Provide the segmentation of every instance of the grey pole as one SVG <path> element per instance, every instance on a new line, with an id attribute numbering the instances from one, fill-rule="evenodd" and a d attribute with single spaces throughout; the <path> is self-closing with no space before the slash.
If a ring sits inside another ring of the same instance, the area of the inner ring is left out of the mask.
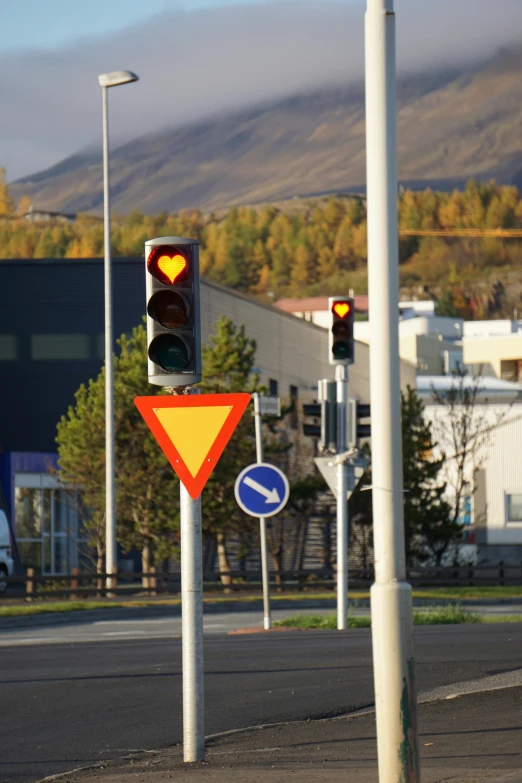
<path id="1" fill-rule="evenodd" d="M 342 630 L 347 629 L 348 605 L 348 503 L 347 499 L 348 485 L 348 465 L 344 462 L 339 462 L 337 466 L 337 629 Z M 348 367 L 343 365 L 337 365 L 335 369 L 337 390 L 337 432 L 338 454 L 342 455 L 346 450 L 348 383 Z"/>
<path id="2" fill-rule="evenodd" d="M 398 250 L 395 17 L 393 0 L 367 0 L 366 23 L 366 116 L 367 154 L 368 264 L 370 314 L 370 362 L 372 429 L 372 469 L 375 569 L 375 582 L 371 589 L 372 630 L 379 773 L 379 783 L 416 783 L 420 780 L 415 686 L 411 588 L 406 579 L 403 515 L 400 385 L 398 338 Z"/>
<path id="3" fill-rule="evenodd" d="M 104 192 L 104 296 L 105 318 L 105 403 L 106 479 L 106 564 L 107 582 L 107 589 L 115 587 L 113 575 L 117 573 L 116 526 L 115 460 L 114 403 L 113 343 L 112 306 L 112 283 L 110 238 L 111 234 L 110 221 L 109 153 L 108 144 L 108 102 L 107 98 L 108 88 L 104 86 L 102 90 L 103 112 L 103 170 Z"/>
<path id="4" fill-rule="evenodd" d="M 184 485 L 180 482 L 181 579 L 182 603 L 182 667 L 183 689 L 183 749 L 185 762 L 203 761 L 205 757 L 204 717 L 203 627 L 202 540 L 201 499 L 193 500 L 188 493 Z"/>
<path id="5" fill-rule="evenodd" d="M 263 605 L 264 611 L 264 629 L 268 631 L 271 627 L 271 622 L 269 584 L 268 555 L 267 546 L 266 521 L 265 517 L 260 517 L 261 562 L 262 570 Z M 256 441 L 256 458 L 258 463 L 262 463 L 264 459 L 262 433 L 262 421 L 260 409 L 260 396 L 257 392 L 252 395 L 254 399 L 254 410 Z"/>

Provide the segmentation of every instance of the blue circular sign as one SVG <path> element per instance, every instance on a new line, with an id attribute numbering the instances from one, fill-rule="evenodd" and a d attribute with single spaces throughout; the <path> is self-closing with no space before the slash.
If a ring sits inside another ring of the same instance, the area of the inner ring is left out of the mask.
<path id="1" fill-rule="evenodd" d="M 247 514 L 258 517 L 270 517 L 282 510 L 288 501 L 289 493 L 289 486 L 287 478 L 279 468 L 267 463 L 260 463 L 248 466 L 239 474 L 235 484 L 235 495 L 237 503 Z"/>

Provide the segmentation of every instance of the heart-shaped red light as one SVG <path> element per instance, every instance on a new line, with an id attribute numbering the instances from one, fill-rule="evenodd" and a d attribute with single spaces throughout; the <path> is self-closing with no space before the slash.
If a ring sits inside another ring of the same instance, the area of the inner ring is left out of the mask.
<path id="1" fill-rule="evenodd" d="M 336 302 L 333 306 L 333 310 L 340 318 L 344 318 L 350 311 L 350 304 L 346 302 Z"/>
<path id="2" fill-rule="evenodd" d="M 182 273 L 183 273 L 187 266 L 187 261 L 180 253 L 173 256 L 165 255 L 161 255 L 157 262 L 157 267 L 165 276 L 173 284 Z"/>

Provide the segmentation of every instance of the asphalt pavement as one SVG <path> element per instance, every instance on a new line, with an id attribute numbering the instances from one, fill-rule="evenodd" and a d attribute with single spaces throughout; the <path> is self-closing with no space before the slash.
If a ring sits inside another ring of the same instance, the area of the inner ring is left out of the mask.
<path id="1" fill-rule="evenodd" d="M 0 714 L 1 757 L 0 781 L 23 783 L 136 751 L 167 748 L 181 741 L 181 640 L 177 638 L 127 638 L 120 636 L 97 641 L 3 646 L 0 651 L 2 708 Z M 207 735 L 267 723 L 341 715 L 373 704 L 373 688 L 370 632 L 364 629 L 341 632 L 297 632 L 232 636 L 221 633 L 208 633 L 205 642 L 205 726 Z M 521 669 L 522 624 L 498 625 L 439 626 L 416 628 L 417 674 L 420 692 L 448 684 L 483 678 Z"/>
<path id="2" fill-rule="evenodd" d="M 181 636 L 181 605 L 158 605 L 156 606 L 114 608 L 0 618 L 0 646 L 65 643 L 77 643 L 118 639 L 160 639 L 175 638 Z M 262 626 L 262 602 L 239 602 L 205 603 L 204 633 L 208 635 L 228 633 L 241 628 L 256 628 Z M 289 600 L 273 602 L 272 617 L 274 622 L 299 614 L 314 614 L 335 613 L 336 601 L 310 600 L 295 601 Z M 474 603 L 468 609 L 473 612 L 493 615 L 522 614 L 522 604 L 511 601 L 498 601 L 494 602 Z M 369 602 L 360 601 L 350 605 L 350 615 L 361 616 L 370 614 Z M 417 609 L 433 605 L 433 601 L 416 601 Z"/>
<path id="3" fill-rule="evenodd" d="M 190 766 L 183 764 L 181 747 L 153 753 L 141 754 L 74 773 L 66 778 L 71 783 L 126 783 L 137 778 L 141 783 L 161 783 L 170 778 L 198 783 L 228 783 L 232 780 L 244 783 L 331 783 L 378 783 L 377 750 L 374 712 L 351 717 L 320 721 L 288 723 L 208 740 L 205 763 Z M 419 710 L 420 769 L 423 783 L 522 783 L 522 757 L 520 739 L 522 703 L 522 688 L 515 687 L 421 704 Z"/>

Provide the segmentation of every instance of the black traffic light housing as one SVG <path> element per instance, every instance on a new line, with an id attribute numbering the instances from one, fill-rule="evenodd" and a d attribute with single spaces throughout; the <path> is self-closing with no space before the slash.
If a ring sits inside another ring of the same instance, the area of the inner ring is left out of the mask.
<path id="1" fill-rule="evenodd" d="M 146 241 L 145 248 L 147 314 L 148 376 L 150 383 L 167 387 L 181 387 L 198 383 L 202 379 L 201 359 L 199 252 L 199 242 L 183 237 L 162 237 Z"/>
<path id="2" fill-rule="evenodd" d="M 320 424 L 303 424 L 303 432 L 305 436 L 316 437 L 319 441 L 318 446 L 320 451 L 329 451 L 335 453 L 337 449 L 337 414 L 336 391 L 336 383 L 332 380 L 324 379 L 319 381 L 318 388 L 318 392 L 319 402 L 303 405 L 303 413 L 305 417 L 312 417 L 316 419 L 320 419 Z"/>
<path id="3" fill-rule="evenodd" d="M 371 423 L 361 423 L 360 419 L 369 419 L 371 415 L 371 411 L 370 404 L 366 403 L 362 403 L 356 399 L 349 399 L 348 403 L 349 407 L 348 420 L 348 442 L 351 448 L 359 448 L 360 441 L 371 437 Z"/>
<path id="4" fill-rule="evenodd" d="M 351 365 L 354 361 L 354 300 L 350 297 L 329 297 L 329 304 L 330 319 L 329 338 L 329 361 L 331 365 Z"/>

